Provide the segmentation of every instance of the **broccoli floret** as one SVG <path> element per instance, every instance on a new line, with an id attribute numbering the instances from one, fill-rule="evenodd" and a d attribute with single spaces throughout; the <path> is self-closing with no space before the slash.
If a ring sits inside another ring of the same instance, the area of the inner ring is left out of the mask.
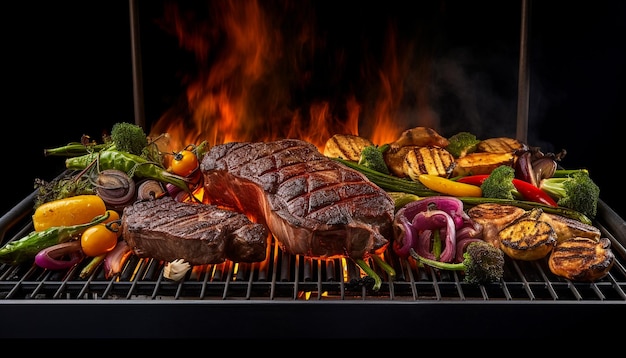
<path id="1" fill-rule="evenodd" d="M 474 134 L 467 132 L 459 132 L 448 138 L 449 143 L 445 149 L 456 158 L 460 158 L 470 153 L 476 151 L 477 146 L 480 142 Z"/>
<path id="2" fill-rule="evenodd" d="M 111 139 L 117 150 L 124 151 L 137 155 L 141 155 L 144 149 L 148 145 L 147 136 L 142 127 L 128 122 L 119 122 L 112 125 L 111 135 Z"/>
<path id="3" fill-rule="evenodd" d="M 494 169 L 481 185 L 481 188 L 483 193 L 482 197 L 489 198 L 508 199 L 512 200 L 520 197 L 520 195 L 513 183 L 513 179 L 515 178 L 515 171 L 513 167 L 505 165 L 501 165 Z"/>
<path id="4" fill-rule="evenodd" d="M 376 171 L 386 174 L 391 174 L 384 159 L 383 154 L 389 147 L 388 143 L 379 147 L 372 145 L 366 146 L 362 149 L 358 163 L 358 164 Z"/>
<path id="5" fill-rule="evenodd" d="M 558 205 L 577 211 L 587 216 L 592 219 L 596 217 L 600 191 L 596 183 L 592 180 L 587 170 L 582 169 L 568 172 L 571 173 L 564 177 L 555 177 L 545 178 L 540 181 L 539 187 L 557 200 Z"/>
<path id="6" fill-rule="evenodd" d="M 504 252 L 500 249 L 484 241 L 475 241 L 468 245 L 463 255 L 463 261 L 460 263 L 449 263 L 429 259 L 419 256 L 412 248 L 410 252 L 412 257 L 422 263 L 438 269 L 448 270 L 465 271 L 464 281 L 473 284 L 481 284 L 499 281 L 504 276 Z"/>

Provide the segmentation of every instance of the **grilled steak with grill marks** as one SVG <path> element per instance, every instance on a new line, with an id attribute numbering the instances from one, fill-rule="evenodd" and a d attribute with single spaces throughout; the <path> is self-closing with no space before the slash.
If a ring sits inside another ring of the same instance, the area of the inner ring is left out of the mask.
<path id="1" fill-rule="evenodd" d="M 204 157 L 200 167 L 204 177 L 205 198 L 212 204 L 226 207 L 245 213 L 255 221 L 265 223 L 286 252 L 316 258 L 329 258 L 342 257 L 363 258 L 374 252 L 383 252 L 393 235 L 392 226 L 394 214 L 394 202 L 386 192 L 368 180 L 364 175 L 321 154 L 315 146 L 305 141 L 285 139 L 273 142 L 241 143 L 230 143 L 213 146 Z"/>
<path id="2" fill-rule="evenodd" d="M 149 257 L 170 262 L 176 259 L 183 259 L 193 265 L 220 263 L 227 259 L 238 262 L 257 262 L 265 259 L 267 248 L 268 229 L 264 225 L 252 222 L 243 214 L 218 208 L 211 205 L 178 202 L 168 195 L 155 200 L 138 201 L 123 210 L 121 228 L 124 239 L 138 257 Z"/>

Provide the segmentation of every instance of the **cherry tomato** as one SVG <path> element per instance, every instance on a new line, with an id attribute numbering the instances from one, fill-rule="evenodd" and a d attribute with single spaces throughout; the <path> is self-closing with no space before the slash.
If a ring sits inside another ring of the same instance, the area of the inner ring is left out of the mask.
<path id="1" fill-rule="evenodd" d="M 171 171 L 176 174 L 185 177 L 191 174 L 199 165 L 197 156 L 193 151 L 186 149 L 174 154 L 174 157 L 171 163 Z"/>
<path id="2" fill-rule="evenodd" d="M 86 256 L 95 257 L 113 250 L 117 244 L 118 240 L 118 233 L 109 229 L 106 225 L 101 223 L 88 228 L 82 234 L 80 239 L 81 241 L 81 246 L 82 250 Z"/>

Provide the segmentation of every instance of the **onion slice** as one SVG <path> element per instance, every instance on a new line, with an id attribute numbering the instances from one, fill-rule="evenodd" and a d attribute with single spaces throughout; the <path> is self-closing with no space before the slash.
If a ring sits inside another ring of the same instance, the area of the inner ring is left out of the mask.
<path id="1" fill-rule="evenodd" d="M 67 269 L 82 261 L 85 256 L 81 248 L 80 241 L 74 240 L 75 241 L 66 242 L 54 245 L 41 250 L 35 257 L 35 264 L 40 267 L 51 270 L 60 270 Z"/>
<path id="2" fill-rule="evenodd" d="M 125 240 L 120 240 L 112 251 L 108 252 L 105 257 L 104 260 L 105 278 L 108 279 L 116 275 L 121 272 L 122 268 L 127 260 L 133 252 L 131 248 Z"/>

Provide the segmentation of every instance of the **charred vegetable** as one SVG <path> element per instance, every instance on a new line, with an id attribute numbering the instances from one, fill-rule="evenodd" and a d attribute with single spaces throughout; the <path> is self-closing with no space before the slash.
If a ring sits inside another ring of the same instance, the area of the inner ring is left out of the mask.
<path id="1" fill-rule="evenodd" d="M 158 163 L 149 161 L 140 156 L 116 150 L 104 150 L 97 153 L 93 153 L 77 157 L 67 158 L 65 163 L 68 169 L 79 170 L 85 169 L 95 164 L 100 170 L 115 169 L 120 170 L 128 174 L 131 178 L 135 176 L 139 178 L 152 179 L 165 183 L 170 183 L 188 192 L 190 191 L 185 179 L 166 170 Z"/>
<path id="2" fill-rule="evenodd" d="M 464 156 L 475 151 L 480 141 L 475 135 L 469 132 L 460 132 L 448 138 L 449 142 L 448 146 L 444 148 L 457 159 Z"/>
<path id="3" fill-rule="evenodd" d="M 105 214 L 106 206 L 102 198 L 97 195 L 78 195 L 62 199 L 51 201 L 38 206 L 33 215 L 32 219 L 35 231 L 42 231 L 52 227 L 70 226 L 88 223 L 96 217 Z"/>
<path id="4" fill-rule="evenodd" d="M 5 263 L 13 265 L 17 265 L 25 262 L 29 260 L 33 260 L 40 251 L 48 247 L 61 243 L 69 241 L 73 237 L 81 233 L 90 227 L 106 221 L 109 217 L 109 213 L 104 214 L 85 224 L 69 226 L 62 226 L 52 227 L 42 231 L 34 231 L 21 239 L 9 242 L 0 249 L 0 263 Z"/>
<path id="5" fill-rule="evenodd" d="M 378 147 L 374 145 L 370 145 L 363 148 L 361 152 L 358 164 L 379 172 L 386 174 L 391 174 L 384 159 L 383 152 L 389 148 L 389 145 L 385 145 Z"/>
<path id="6" fill-rule="evenodd" d="M 504 276 L 504 255 L 503 251 L 484 241 L 477 241 L 469 244 L 466 249 L 463 255 L 464 259 L 461 263 L 447 263 L 422 257 L 411 248 L 410 255 L 419 262 L 432 267 L 445 270 L 465 271 L 465 276 L 464 281 L 470 283 L 477 284 L 481 284 L 499 281 Z"/>
<path id="7" fill-rule="evenodd" d="M 559 177 L 555 176 L 541 180 L 540 184 L 540 188 L 557 200 L 557 205 L 575 210 L 587 216 L 592 219 L 596 217 L 600 191 L 596 183 L 591 178 L 587 170 L 582 169 L 575 171 L 571 171 L 569 176 Z"/>
<path id="8" fill-rule="evenodd" d="M 105 202 L 107 206 L 115 209 L 120 210 L 127 205 L 131 204 L 135 200 L 137 193 L 135 181 L 123 171 L 115 169 L 107 169 L 100 172 L 97 177 L 95 183 L 95 190 L 98 196 Z"/>
<path id="9" fill-rule="evenodd" d="M 137 155 L 141 155 L 144 149 L 148 144 L 147 137 L 142 127 L 128 122 L 119 122 L 112 125 L 111 135 L 111 139 L 115 145 L 116 149 L 122 151 Z"/>

